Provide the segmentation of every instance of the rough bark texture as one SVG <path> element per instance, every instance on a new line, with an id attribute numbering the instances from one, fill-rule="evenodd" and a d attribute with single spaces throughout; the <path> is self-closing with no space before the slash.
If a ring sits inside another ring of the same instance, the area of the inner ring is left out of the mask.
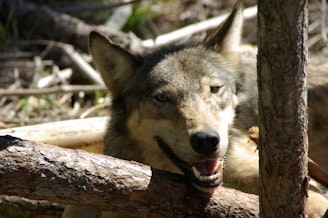
<path id="1" fill-rule="evenodd" d="M 103 210 L 110 210 L 141 217 L 259 217 L 258 196 L 243 193 L 235 190 L 222 187 L 218 188 L 211 194 L 197 191 L 185 181 L 185 177 L 154 169 L 138 163 L 126 161 L 102 155 L 88 153 L 84 151 L 65 149 L 54 146 L 38 144 L 9 136 L 0 136 L 0 194 L 7 195 L 15 195 L 32 199 L 44 199 L 58 203 L 79 204 L 93 205 Z"/>
<path id="2" fill-rule="evenodd" d="M 258 12 L 258 70 L 259 92 L 260 134 L 260 208 L 262 217 L 304 217 L 307 183 L 307 152 L 308 148 L 307 125 L 307 101 L 306 80 L 307 74 L 306 70 L 307 56 L 306 42 L 307 38 L 307 0 L 282 0 L 268 1 L 260 0 Z"/>

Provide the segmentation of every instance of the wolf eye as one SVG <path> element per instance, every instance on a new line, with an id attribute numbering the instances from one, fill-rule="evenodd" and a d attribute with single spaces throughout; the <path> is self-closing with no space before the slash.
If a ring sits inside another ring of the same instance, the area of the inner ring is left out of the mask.
<path id="1" fill-rule="evenodd" d="M 216 93 L 220 90 L 221 86 L 211 86 L 210 89 L 211 93 Z"/>
<path id="2" fill-rule="evenodd" d="M 166 95 L 162 93 L 158 94 L 155 96 L 155 99 L 159 102 L 167 102 L 168 100 L 168 99 L 167 95 Z"/>

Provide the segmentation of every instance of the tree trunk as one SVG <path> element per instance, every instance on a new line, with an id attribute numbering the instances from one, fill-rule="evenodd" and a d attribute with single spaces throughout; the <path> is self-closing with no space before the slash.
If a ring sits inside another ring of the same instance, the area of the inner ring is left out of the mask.
<path id="1" fill-rule="evenodd" d="M 0 194 L 7 195 L 15 195 L 32 199 L 47 200 L 59 203 L 92 205 L 104 210 L 108 210 L 138 217 L 245 217 L 259 217 L 258 202 L 257 196 L 222 187 L 217 188 L 213 193 L 206 193 L 198 191 L 190 185 L 183 176 L 153 169 L 148 166 L 131 161 L 126 161 L 103 155 L 89 153 L 84 151 L 67 149 L 49 145 L 43 145 L 9 136 L 0 136 Z"/>
<path id="2" fill-rule="evenodd" d="M 260 211 L 262 217 L 305 217 L 305 209 L 307 186 L 307 160 L 308 148 L 307 125 L 308 124 L 306 78 L 307 50 L 306 46 L 307 34 L 307 0 L 272 0 L 266 1 L 260 0 L 258 10 L 258 73 L 260 128 Z"/>

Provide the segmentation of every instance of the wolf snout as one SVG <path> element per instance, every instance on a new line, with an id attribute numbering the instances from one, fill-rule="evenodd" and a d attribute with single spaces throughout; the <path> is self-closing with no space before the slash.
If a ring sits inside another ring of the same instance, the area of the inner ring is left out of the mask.
<path id="1" fill-rule="evenodd" d="M 196 151 L 198 153 L 207 155 L 212 153 L 216 151 L 219 147 L 220 139 L 220 137 L 217 131 L 213 130 L 207 130 L 203 131 L 200 131 L 192 134 L 190 140 L 191 145 L 195 152 Z"/>

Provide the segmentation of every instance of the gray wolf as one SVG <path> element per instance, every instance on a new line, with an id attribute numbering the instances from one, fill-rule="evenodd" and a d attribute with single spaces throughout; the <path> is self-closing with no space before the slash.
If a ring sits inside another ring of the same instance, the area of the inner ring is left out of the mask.
<path id="1" fill-rule="evenodd" d="M 133 55 L 129 52 L 122 49 L 97 32 L 92 32 L 90 36 L 91 53 L 100 72 L 112 95 L 112 116 L 105 139 L 106 148 L 105 153 L 119 158 L 136 160 L 157 168 L 177 173 L 184 173 L 195 186 L 204 189 L 210 189 L 222 183 L 223 164 L 229 141 L 229 130 L 233 121 L 237 104 L 236 87 L 238 60 L 238 56 L 235 52 L 234 42 L 239 40 L 240 34 L 234 35 L 235 31 L 240 31 L 242 18 L 234 15 L 242 11 L 236 8 L 226 22 L 219 29 L 208 36 L 201 45 L 183 45 L 164 48 L 142 57 Z"/>
<path id="2" fill-rule="evenodd" d="M 91 32 L 90 37 L 90 47 L 93 58 L 111 94 L 112 100 L 112 109 L 111 118 L 105 140 L 105 153 L 115 157 L 142 162 L 155 168 L 185 175 L 194 186 L 203 191 L 210 191 L 223 183 L 246 192 L 257 193 L 258 175 L 258 158 L 255 144 L 250 142 L 244 131 L 246 126 L 257 124 L 256 78 L 254 69 L 252 75 L 243 66 L 240 49 L 240 41 L 242 25 L 242 6 L 238 3 L 229 17 L 213 32 L 207 36 L 201 44 L 174 45 L 154 51 L 149 54 L 139 55 L 133 54 L 115 44 L 105 36 L 98 32 Z M 319 201 L 310 204 L 320 205 L 317 212 L 321 217 L 328 206 L 327 200 L 318 196 Z M 315 212 L 308 212 L 313 217 L 317 216 Z"/>

